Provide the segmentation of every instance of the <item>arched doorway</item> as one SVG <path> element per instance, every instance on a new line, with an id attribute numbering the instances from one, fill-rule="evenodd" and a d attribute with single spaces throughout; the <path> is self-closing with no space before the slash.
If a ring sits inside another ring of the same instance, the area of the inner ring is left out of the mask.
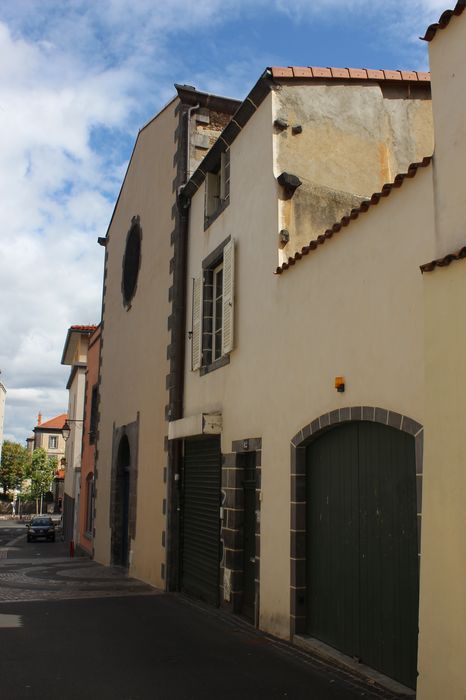
<path id="1" fill-rule="evenodd" d="M 294 461 L 292 480 L 292 496 L 301 502 L 292 506 L 292 549 L 292 612 L 301 614 L 299 631 L 321 641 L 412 688 L 416 687 L 419 577 L 419 543 L 420 507 L 422 426 L 398 414 L 380 413 L 381 421 L 376 419 L 378 409 L 367 409 L 368 420 L 363 420 L 363 410 L 361 406 L 353 418 L 353 409 L 344 409 L 321 417 L 305 428 L 293 439 Z"/>
<path id="2" fill-rule="evenodd" d="M 129 512 L 130 490 L 130 472 L 131 458 L 129 442 L 127 436 L 123 435 L 120 441 L 118 450 L 116 482 L 115 515 L 115 528 L 113 534 L 113 564 L 120 565 L 126 567 L 129 565 Z"/>

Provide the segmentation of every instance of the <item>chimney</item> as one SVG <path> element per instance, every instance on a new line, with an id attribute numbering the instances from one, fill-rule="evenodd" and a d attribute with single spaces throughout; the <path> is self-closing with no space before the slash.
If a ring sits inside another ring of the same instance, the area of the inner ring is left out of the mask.
<path id="1" fill-rule="evenodd" d="M 37 425 L 40 426 L 42 422 L 42 415 L 40 411 L 38 414 Z"/>

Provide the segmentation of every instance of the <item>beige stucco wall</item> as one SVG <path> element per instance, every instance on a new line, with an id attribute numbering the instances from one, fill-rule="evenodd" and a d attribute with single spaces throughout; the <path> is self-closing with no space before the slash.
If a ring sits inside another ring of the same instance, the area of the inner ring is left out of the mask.
<path id="1" fill-rule="evenodd" d="M 421 575 L 419 669 L 418 700 L 435 700 L 440 697 L 458 700 L 466 699 L 466 639 L 464 625 L 466 618 L 466 550 L 464 542 L 466 519 L 463 497 L 466 492 L 466 447 L 463 436 L 466 419 L 466 407 L 464 398 L 466 331 L 463 306 L 466 293 L 466 263 L 458 260 L 445 268 L 438 268 L 424 275 L 425 342 L 426 362 L 426 431 L 424 461 L 424 483 Z M 464 166 L 466 155 L 466 68 L 464 60 L 464 48 L 466 44 L 466 15 L 453 17 L 446 30 L 439 30 L 430 45 L 435 133 L 436 142 L 434 164 L 436 237 L 435 242 L 435 258 L 451 253 L 466 245 L 464 218 Z"/>
<path id="2" fill-rule="evenodd" d="M 464 540 L 466 529 L 466 511 L 464 505 L 466 490 L 466 443 L 464 439 L 464 427 L 466 423 L 466 405 L 464 395 L 466 379 L 465 349 L 466 345 L 466 325 L 464 321 L 464 300 L 466 296 L 466 261 L 458 261 L 448 267 L 424 274 L 426 376 L 426 408 L 425 423 L 423 520 L 422 533 L 419 667 L 418 700 L 436 700 L 440 698 L 462 700 L 466 699 L 466 675 L 465 671 L 466 649 L 465 621 L 466 617 L 466 549 Z"/>
<path id="3" fill-rule="evenodd" d="M 41 447 L 46 450 L 49 457 L 56 457 L 60 465 L 60 460 L 65 454 L 66 443 L 63 438 L 61 430 L 51 429 L 47 432 L 37 432 L 35 435 L 35 440 L 32 449 L 36 449 L 37 447 Z M 58 439 L 57 448 L 49 448 L 49 436 L 56 436 Z"/>
<path id="4" fill-rule="evenodd" d="M 283 85 L 273 93 L 273 119 L 280 118 L 290 124 L 286 130 L 274 129 L 275 175 L 285 171 L 298 176 L 302 182 L 292 199 L 281 203 L 280 227 L 289 230 L 290 242 L 280 251 L 280 259 L 284 260 L 309 242 L 375 192 L 401 172 L 405 172 L 410 164 L 432 154 L 433 148 L 432 111 L 428 84 L 379 83 L 370 81 L 352 84 L 320 81 L 299 83 L 293 80 L 292 85 Z M 292 134 L 292 126 L 302 126 L 302 133 Z"/>
<path id="5" fill-rule="evenodd" d="M 75 332 L 71 339 L 72 356 L 69 358 L 70 372 L 75 368 L 72 382 L 69 388 L 67 415 L 69 420 L 70 435 L 64 446 L 66 464 L 64 482 L 64 493 L 75 500 L 75 506 L 74 521 L 76 521 L 79 493 L 79 473 L 81 465 L 82 438 L 85 390 L 85 375 L 87 360 L 87 353 L 89 341 L 89 334 L 83 334 L 79 332 Z M 74 526 L 74 541 L 76 542 L 77 531 Z"/>
<path id="6" fill-rule="evenodd" d="M 64 493 L 74 500 L 73 527 L 73 542 L 78 543 L 77 517 L 79 512 L 80 480 L 83 424 L 85 389 L 85 367 L 79 367 L 76 371 L 72 383 L 69 388 L 69 396 L 68 413 L 70 429 L 70 435 L 66 443 L 65 450 L 66 463 L 64 481 Z M 85 362 L 87 358 L 87 346 L 88 338 L 85 339 L 86 354 L 84 354 L 84 345 L 79 344 L 80 351 L 78 355 L 80 362 Z"/>
<path id="7" fill-rule="evenodd" d="M 466 233 L 464 223 L 464 177 L 466 157 L 466 66 L 465 57 L 466 35 L 466 16 L 464 12 L 460 17 L 454 17 L 445 30 L 439 30 L 429 46 L 431 68 L 435 134 L 435 151 L 434 168 L 436 188 L 435 193 L 436 219 L 436 257 L 441 257 L 466 245 Z"/>
<path id="8" fill-rule="evenodd" d="M 165 383 L 168 372 L 167 347 L 169 340 L 167 321 L 170 311 L 168 292 L 170 286 L 169 261 L 171 257 L 170 234 L 174 227 L 171 209 L 175 196 L 173 191 L 175 140 L 178 118 L 175 114 L 177 100 L 172 102 L 140 133 L 109 231 L 105 300 L 105 308 L 103 317 L 99 431 L 96 493 L 95 558 L 101 562 L 109 564 L 111 535 L 109 523 L 110 486 L 113 426 L 119 427 L 136 421 L 138 412 L 140 417 L 139 429 L 136 538 L 130 542 L 130 573 L 157 586 L 162 586 L 161 565 L 165 560 L 165 552 L 162 546 L 162 531 L 166 528 L 162 505 L 165 494 L 163 470 L 166 465 L 164 438 L 166 432 L 164 410 L 167 400 Z M 122 263 L 128 230 L 134 215 L 139 215 L 142 231 L 141 262 L 136 292 L 128 311 L 123 305 L 121 289 Z"/>
<path id="9" fill-rule="evenodd" d="M 193 278 L 200 273 L 202 259 L 229 235 L 236 239 L 236 313 L 235 348 L 230 356 L 230 364 L 204 376 L 190 370 L 191 346 L 187 342 L 185 416 L 219 410 L 223 413 L 222 452 L 231 452 L 231 441 L 251 437 L 262 437 L 262 467 L 260 624 L 263 629 L 283 637 L 289 636 L 290 562 L 290 439 L 304 426 L 323 413 L 342 406 L 357 405 L 381 406 L 409 416 L 424 423 L 422 285 L 419 262 L 433 253 L 432 169 L 421 169 L 414 180 L 408 180 L 389 197 L 282 275 L 273 275 L 277 260 L 275 231 L 278 222 L 277 185 L 273 175 L 272 124 L 273 109 L 270 95 L 231 146 L 231 203 L 207 231 L 203 231 L 204 187 L 192 198 L 188 278 Z M 343 395 L 334 391 L 334 376 L 344 375 L 348 388 Z M 188 295 L 188 319 L 191 313 L 191 299 Z"/>

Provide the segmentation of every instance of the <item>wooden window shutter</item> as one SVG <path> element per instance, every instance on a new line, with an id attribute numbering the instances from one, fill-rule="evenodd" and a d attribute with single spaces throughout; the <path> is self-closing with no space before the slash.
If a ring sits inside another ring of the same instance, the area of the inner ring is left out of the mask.
<path id="1" fill-rule="evenodd" d="M 196 370 L 201 367 L 202 359 L 202 275 L 201 275 L 193 280 L 192 309 L 192 371 Z"/>
<path id="2" fill-rule="evenodd" d="M 228 353 L 233 349 L 234 339 L 234 240 L 232 239 L 225 247 L 223 253 L 223 318 L 222 341 L 222 354 Z"/>

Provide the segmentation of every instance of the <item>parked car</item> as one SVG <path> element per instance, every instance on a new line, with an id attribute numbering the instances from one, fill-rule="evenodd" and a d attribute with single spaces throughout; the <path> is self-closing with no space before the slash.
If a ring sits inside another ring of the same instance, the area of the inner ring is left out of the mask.
<path id="1" fill-rule="evenodd" d="M 50 516 L 35 516 L 31 520 L 27 525 L 28 530 L 27 535 L 27 541 L 30 542 L 40 538 L 52 541 L 55 541 L 55 526 Z"/>

